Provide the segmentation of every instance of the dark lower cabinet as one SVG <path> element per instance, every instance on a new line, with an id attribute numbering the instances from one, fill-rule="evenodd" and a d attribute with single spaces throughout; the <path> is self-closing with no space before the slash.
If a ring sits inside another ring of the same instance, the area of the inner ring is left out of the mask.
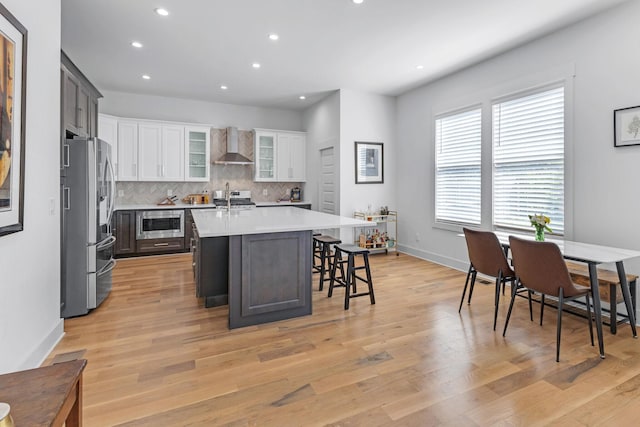
<path id="1" fill-rule="evenodd" d="M 180 252 L 184 250 L 184 238 L 180 237 L 175 238 L 150 239 L 138 240 L 136 242 L 136 253 L 141 254 L 159 253 Z"/>
<path id="2" fill-rule="evenodd" d="M 200 239 L 197 233 L 197 230 L 194 226 L 193 243 L 191 249 L 193 260 L 194 273 L 196 286 L 196 296 L 200 298 L 204 298 L 205 307 L 213 307 L 228 304 L 229 250 L 229 238 L 225 236 Z"/>
<path id="3" fill-rule="evenodd" d="M 112 232 L 116 239 L 114 253 L 116 256 L 123 255 L 131 255 L 136 253 L 135 219 L 135 211 L 131 210 L 125 210 L 121 211 L 116 211 L 113 218 L 112 228 Z"/>

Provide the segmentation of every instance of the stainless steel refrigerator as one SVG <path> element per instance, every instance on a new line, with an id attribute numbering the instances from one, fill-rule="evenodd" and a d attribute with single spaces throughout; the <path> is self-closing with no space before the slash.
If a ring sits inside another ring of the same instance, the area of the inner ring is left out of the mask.
<path id="1" fill-rule="evenodd" d="M 112 256 L 115 239 L 111 232 L 111 220 L 114 208 L 115 194 L 114 174 L 111 159 L 111 149 L 108 143 L 97 138 L 75 138 L 65 140 L 63 155 L 63 167 L 61 171 L 62 197 L 61 264 L 61 316 L 65 318 L 83 315 L 100 305 L 110 293 L 112 285 L 112 270 L 116 263 Z"/>

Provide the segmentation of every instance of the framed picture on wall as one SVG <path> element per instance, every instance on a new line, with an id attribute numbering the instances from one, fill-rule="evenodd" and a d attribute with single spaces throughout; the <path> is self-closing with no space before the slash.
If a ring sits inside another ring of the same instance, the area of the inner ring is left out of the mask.
<path id="1" fill-rule="evenodd" d="M 617 147 L 625 146 L 640 145 L 640 106 L 637 106 L 614 110 L 614 146 Z"/>
<path id="2" fill-rule="evenodd" d="M 25 125 L 26 65 L 27 31 L 4 6 L 0 3 L 0 236 L 23 230 L 24 206 Z"/>
<path id="3" fill-rule="evenodd" d="M 384 183 L 383 166 L 383 143 L 371 142 L 361 142 L 355 141 L 355 184 L 365 184 Z"/>

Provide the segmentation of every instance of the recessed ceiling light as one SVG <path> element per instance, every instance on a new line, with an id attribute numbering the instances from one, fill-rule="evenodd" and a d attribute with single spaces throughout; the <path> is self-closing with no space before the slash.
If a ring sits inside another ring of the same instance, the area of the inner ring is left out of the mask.
<path id="1" fill-rule="evenodd" d="M 270 34 L 269 35 L 269 39 L 275 41 L 279 39 L 279 35 L 274 33 Z"/>
<path id="2" fill-rule="evenodd" d="M 143 44 L 138 41 L 132 41 L 131 44 L 131 46 L 138 48 L 142 48 L 143 46 Z"/>
<path id="3" fill-rule="evenodd" d="M 151 77 L 149 75 L 145 74 L 141 76 L 143 77 L 142 78 L 146 80 L 150 80 Z"/>
<path id="4" fill-rule="evenodd" d="M 355 4 L 362 4 L 364 0 L 353 0 L 351 1 Z"/>
<path id="5" fill-rule="evenodd" d="M 225 85 L 221 85 L 220 88 L 222 90 L 226 90 L 229 88 Z"/>
<path id="6" fill-rule="evenodd" d="M 306 96 L 302 95 L 300 96 L 299 97 L 300 100 L 305 100 L 306 98 Z"/>
<path id="7" fill-rule="evenodd" d="M 424 68 L 424 66 L 422 65 L 418 65 L 417 64 L 416 69 L 420 70 Z"/>
<path id="8" fill-rule="evenodd" d="M 253 63 L 252 66 L 253 68 L 258 69 L 262 66 L 258 63 Z"/>
<path id="9" fill-rule="evenodd" d="M 166 9 L 162 8 L 156 8 L 155 11 L 158 15 L 164 16 L 168 16 L 169 14 L 169 13 Z"/>

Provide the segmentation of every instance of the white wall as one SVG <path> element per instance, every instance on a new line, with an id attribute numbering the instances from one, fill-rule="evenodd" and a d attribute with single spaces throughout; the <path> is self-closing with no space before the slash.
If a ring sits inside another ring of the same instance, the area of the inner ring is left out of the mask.
<path id="1" fill-rule="evenodd" d="M 63 322 L 59 316 L 60 295 L 59 200 L 60 90 L 60 61 L 61 5 L 60 0 L 2 0 L 3 5 L 28 29 L 27 66 L 26 132 L 25 199 L 24 231 L 0 237 L 0 343 L 0 373 L 35 367 L 39 365 L 63 334 Z"/>
<path id="2" fill-rule="evenodd" d="M 567 162 L 568 183 L 567 204 L 570 210 L 574 240 L 640 250 L 640 228 L 637 224 L 637 213 L 640 208 L 640 199 L 636 184 L 640 181 L 640 147 L 613 148 L 613 109 L 640 105 L 640 56 L 634 53 L 639 49 L 640 29 L 636 22 L 640 12 L 640 2 L 628 2 L 605 13 L 423 87 L 398 97 L 398 156 L 398 208 L 401 213 L 399 231 L 401 248 L 416 255 L 463 269 L 468 268 L 465 242 L 454 232 L 433 228 L 433 178 L 434 174 L 433 115 L 447 109 L 474 104 L 489 96 L 498 96 L 499 92 L 510 91 L 519 85 L 524 89 L 530 84 L 566 74 L 566 70 L 575 69 L 571 95 L 572 112 L 569 122 L 567 148 L 569 155 Z M 640 259 L 625 263 L 628 271 L 640 274 Z"/>
<path id="3" fill-rule="evenodd" d="M 340 215 L 351 217 L 356 210 L 361 211 L 366 209 L 370 205 L 375 211 L 382 206 L 387 206 L 392 210 L 397 209 L 397 145 L 396 128 L 396 98 L 392 97 L 341 89 L 340 94 Z M 384 142 L 384 184 L 355 184 L 355 141 L 368 142 Z M 341 230 L 341 239 L 346 242 L 352 238 L 352 230 Z"/>
<path id="4" fill-rule="evenodd" d="M 104 97 L 100 102 L 100 112 L 117 116 L 144 119 L 190 122 L 208 124 L 218 128 L 233 126 L 246 130 L 257 128 L 263 128 L 300 131 L 304 130 L 302 124 L 302 112 L 298 111 L 226 104 L 184 99 L 118 92 L 105 90 L 100 90 Z"/>
<path id="5" fill-rule="evenodd" d="M 307 133 L 307 170 L 307 181 L 304 188 L 305 189 L 304 200 L 311 201 L 313 210 L 320 210 L 319 202 L 321 165 L 320 150 L 330 147 L 334 147 L 335 160 L 339 163 L 340 140 L 340 93 L 336 91 L 305 110 L 303 114 L 303 126 Z M 340 189 L 337 180 L 336 189 L 339 195 Z M 335 177 L 338 178 L 338 170 Z"/>

